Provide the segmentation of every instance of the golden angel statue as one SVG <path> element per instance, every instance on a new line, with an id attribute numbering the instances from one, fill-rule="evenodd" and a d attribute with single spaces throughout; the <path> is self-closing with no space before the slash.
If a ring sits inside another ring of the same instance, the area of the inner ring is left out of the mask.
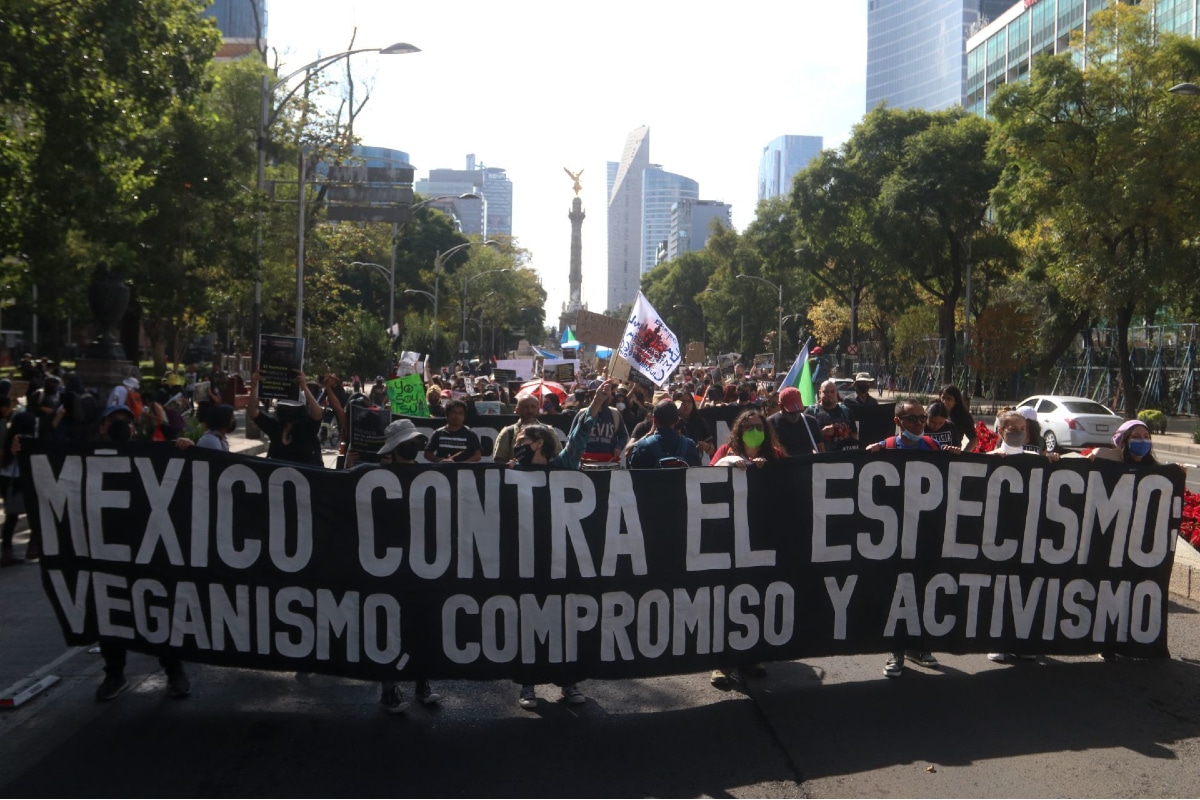
<path id="1" fill-rule="evenodd" d="M 576 196 L 578 196 L 581 190 L 581 184 L 579 179 L 585 170 L 580 170 L 574 173 L 565 167 L 564 166 L 564 171 L 573 179 L 574 183 L 573 189 Z"/>

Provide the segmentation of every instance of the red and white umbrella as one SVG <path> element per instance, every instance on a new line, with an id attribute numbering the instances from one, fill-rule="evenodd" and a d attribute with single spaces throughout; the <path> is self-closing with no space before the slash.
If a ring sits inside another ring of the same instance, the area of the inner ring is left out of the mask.
<path id="1" fill-rule="evenodd" d="M 542 379 L 538 379 L 523 383 L 515 399 L 520 400 L 531 396 L 541 400 L 550 394 L 556 395 L 560 402 L 565 402 L 567 398 L 567 391 L 562 385 L 556 382 Z"/>

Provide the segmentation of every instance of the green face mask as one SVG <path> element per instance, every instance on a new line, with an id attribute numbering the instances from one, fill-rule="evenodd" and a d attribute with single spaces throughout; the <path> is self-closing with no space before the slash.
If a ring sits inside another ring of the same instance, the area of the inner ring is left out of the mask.
<path id="1" fill-rule="evenodd" d="M 765 439 L 765 433 L 761 430 L 750 429 L 743 432 L 742 436 L 742 440 L 745 445 L 751 448 L 756 448 L 762 445 Z"/>

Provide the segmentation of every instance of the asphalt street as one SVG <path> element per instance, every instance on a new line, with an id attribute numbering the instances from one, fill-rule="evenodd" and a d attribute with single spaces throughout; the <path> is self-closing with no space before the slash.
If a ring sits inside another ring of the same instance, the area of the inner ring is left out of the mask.
<path id="1" fill-rule="evenodd" d="M 1195 796 L 1200 782 L 1200 606 L 1173 597 L 1169 622 L 1170 660 L 1103 662 L 1094 657 L 1051 657 L 1005 665 L 978 656 L 942 656 L 938 671 L 909 666 L 898 680 L 882 676 L 884 654 L 771 664 L 767 676 L 724 692 L 710 687 L 707 674 L 581 684 L 589 699 L 581 706 L 567 705 L 552 686 L 538 687 L 542 702 L 534 712 L 517 707 L 517 686 L 503 682 L 435 682 L 446 699 L 437 708 L 415 705 L 402 715 L 385 715 L 376 704 L 379 686 L 330 676 L 259 672 L 189 664 L 194 692 L 186 699 L 170 699 L 155 659 L 130 655 L 130 690 L 108 704 L 92 698 L 102 676 L 99 654 L 65 646 L 35 566 L 0 570 L 0 689 L 33 675 L 55 674 L 59 682 L 19 708 L 0 712 L 0 797 L 278 796 L 545 797 L 635 796 L 806 797 Z M 1181 461 L 1200 461 L 1183 446 Z"/>

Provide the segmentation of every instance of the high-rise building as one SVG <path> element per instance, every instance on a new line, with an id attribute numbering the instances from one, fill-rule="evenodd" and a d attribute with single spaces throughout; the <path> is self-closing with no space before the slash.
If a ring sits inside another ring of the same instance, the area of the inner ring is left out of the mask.
<path id="1" fill-rule="evenodd" d="M 732 212 L 730 204 L 711 200 L 680 200 L 672 205 L 670 233 L 667 242 L 666 260 L 671 260 L 684 253 L 704 249 L 708 237 L 710 222 L 716 218 L 726 228 L 732 229 Z"/>
<path id="2" fill-rule="evenodd" d="M 870 111 L 881 102 L 898 109 L 940 110 L 962 104 L 966 91 L 966 67 L 965 44 L 969 35 L 983 20 L 996 18 L 1013 4 L 1013 0 L 868 0 L 867 35 L 866 111 Z"/>
<path id="3" fill-rule="evenodd" d="M 696 201 L 699 196 L 699 185 L 695 180 L 666 171 L 659 165 L 651 165 L 644 170 L 642 193 L 642 223 L 641 232 L 642 250 L 641 273 L 649 271 L 658 263 L 657 252 L 659 245 L 665 245 L 671 233 L 672 207 L 678 202 L 687 200 Z"/>
<path id="4" fill-rule="evenodd" d="M 222 46 L 214 57 L 218 60 L 230 60 L 266 50 L 267 25 L 266 0 L 213 0 L 211 5 L 201 12 L 201 15 L 215 19 L 223 37 Z"/>
<path id="5" fill-rule="evenodd" d="M 449 206 L 461 223 L 461 229 L 464 234 L 484 236 L 512 235 L 512 185 L 503 168 L 477 166 L 474 153 L 466 156 L 466 169 L 431 169 L 428 178 L 416 181 L 416 191 L 427 197 L 454 196 L 465 194 L 478 194 L 482 200 L 466 199 L 449 200 L 430 204 L 434 207 Z"/>
<path id="6" fill-rule="evenodd" d="M 606 308 L 613 311 L 633 301 L 639 288 L 642 269 L 642 221 L 643 175 L 649 165 L 649 127 L 643 126 L 629 133 L 621 159 L 612 175 L 607 218 L 608 250 L 608 274 Z"/>
<path id="7" fill-rule="evenodd" d="M 967 42 L 967 89 L 963 105 L 969 111 L 982 115 L 999 85 L 1028 78 L 1034 62 L 1040 55 L 1069 51 L 1071 34 L 1084 28 L 1092 12 L 1110 6 L 1109 0 L 1040 0 L 1034 3 L 1017 2 L 988 25 L 974 33 Z M 1153 7 L 1154 20 L 1159 30 L 1196 38 L 1200 0 L 1159 0 Z"/>
<path id="8" fill-rule="evenodd" d="M 823 149 L 823 136 L 785 135 L 774 139 L 764 147 L 759 166 L 757 201 L 770 198 L 789 195 L 791 191 L 792 181 L 795 174 L 806 167 Z"/>

